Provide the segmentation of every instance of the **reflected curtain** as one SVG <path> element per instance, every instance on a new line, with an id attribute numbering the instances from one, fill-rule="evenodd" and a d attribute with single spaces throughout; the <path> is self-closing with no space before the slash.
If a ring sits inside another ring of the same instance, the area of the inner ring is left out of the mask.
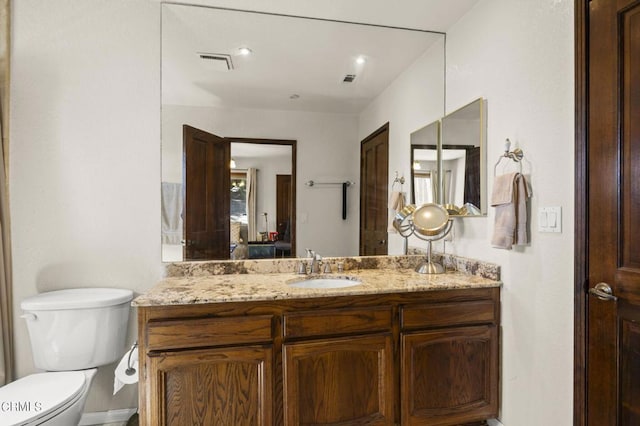
<path id="1" fill-rule="evenodd" d="M 13 338 L 12 283 L 9 209 L 8 202 L 8 186 L 7 182 L 8 170 L 7 151 L 8 147 L 9 69 L 10 0 L 0 0 L 0 135 L 0 386 L 14 380 Z"/>
<path id="2" fill-rule="evenodd" d="M 248 225 L 248 241 L 257 241 L 256 207 L 257 189 L 257 168 L 248 168 L 246 182 L 247 187 L 246 194 L 247 215 Z"/>
<path id="3" fill-rule="evenodd" d="M 430 203 L 434 201 L 433 194 L 434 189 L 433 182 L 434 180 L 432 172 L 426 172 L 424 173 L 415 173 L 414 178 L 414 203 L 419 206 L 426 203 Z"/>

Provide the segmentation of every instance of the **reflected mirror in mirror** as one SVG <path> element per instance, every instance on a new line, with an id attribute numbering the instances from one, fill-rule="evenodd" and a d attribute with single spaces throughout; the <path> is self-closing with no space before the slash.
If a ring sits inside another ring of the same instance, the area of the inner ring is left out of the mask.
<path id="1" fill-rule="evenodd" d="M 412 203 L 418 206 L 428 203 L 439 203 L 438 166 L 438 145 L 440 130 L 440 122 L 436 121 L 414 132 L 410 136 L 411 150 L 411 179 L 412 191 L 411 195 Z"/>
<path id="2" fill-rule="evenodd" d="M 477 100 L 445 116 L 441 121 L 441 159 L 442 181 L 439 187 L 443 189 L 440 201 L 453 215 L 464 216 L 481 216 L 487 214 L 486 168 L 486 147 L 485 102 L 482 98 Z"/>
<path id="3" fill-rule="evenodd" d="M 286 227 L 281 228 L 274 206 L 281 202 L 276 183 L 260 185 L 268 158 L 262 158 L 258 168 L 257 203 L 264 205 L 247 214 L 257 223 L 254 237 L 247 228 L 247 239 L 256 245 L 247 248 L 247 257 L 304 256 L 304 247 L 310 247 L 325 256 L 358 256 L 359 223 L 357 213 L 343 221 L 340 213 L 342 199 L 339 191 L 314 189 L 310 190 L 301 183 L 307 180 L 354 181 L 360 174 L 359 143 L 371 130 L 361 128 L 362 116 L 393 83 L 406 75 L 417 91 L 428 89 L 424 96 L 434 109 L 442 110 L 444 87 L 444 38 L 442 33 L 312 19 L 190 5 L 164 3 L 162 7 L 162 89 L 161 94 L 163 211 L 167 210 L 170 185 L 178 200 L 182 189 L 188 199 L 196 197 L 184 184 L 183 126 L 187 125 L 215 135 L 263 140 L 287 140 L 296 142 L 294 157 L 289 162 L 291 170 L 274 174 L 291 174 L 290 252 L 277 250 L 266 239 L 287 234 Z M 173 224 L 163 231 L 163 261 L 179 261 L 191 258 L 226 259 L 243 256 L 242 249 L 233 254 L 233 237 L 239 222 L 244 237 L 244 220 L 233 208 L 241 203 L 242 191 L 239 187 L 243 180 L 230 168 L 228 199 L 211 201 L 215 205 L 229 204 L 229 213 L 219 214 L 223 218 L 214 230 L 220 255 L 211 256 L 204 252 L 193 257 L 184 255 L 185 246 L 197 244 L 198 239 L 185 237 L 181 219 L 192 216 L 184 201 L 173 201 L 171 219 L 163 217 L 163 226 Z M 359 206 L 358 191 L 354 188 L 351 203 L 352 212 Z M 376 128 L 388 121 L 390 117 L 375 117 Z M 402 73 L 418 64 L 421 73 Z M 231 152 L 228 159 L 238 162 L 241 157 Z M 227 159 L 217 162 L 226 168 Z"/>

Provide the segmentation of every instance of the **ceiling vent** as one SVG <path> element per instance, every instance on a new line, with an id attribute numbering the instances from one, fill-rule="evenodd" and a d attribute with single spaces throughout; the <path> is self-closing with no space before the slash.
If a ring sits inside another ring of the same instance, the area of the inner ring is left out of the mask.
<path id="1" fill-rule="evenodd" d="M 197 52 L 199 57 L 207 67 L 217 71 L 230 71 L 234 69 L 233 63 L 230 55 L 225 54 L 209 53 L 205 53 Z"/>
<path id="2" fill-rule="evenodd" d="M 356 76 L 355 74 L 346 74 L 343 80 L 344 83 L 351 83 L 355 80 Z"/>

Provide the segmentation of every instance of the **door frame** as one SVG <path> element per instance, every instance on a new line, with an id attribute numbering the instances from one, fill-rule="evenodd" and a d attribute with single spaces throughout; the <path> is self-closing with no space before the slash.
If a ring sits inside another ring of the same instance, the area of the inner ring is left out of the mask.
<path id="1" fill-rule="evenodd" d="M 258 144 L 281 145 L 290 146 L 291 148 L 291 201 L 292 209 L 290 221 L 291 249 L 291 253 L 295 258 L 296 242 L 297 237 L 296 228 L 296 214 L 297 208 L 296 199 L 297 185 L 296 187 L 297 155 L 297 140 L 281 139 L 253 138 L 235 137 L 226 137 L 230 142 Z"/>
<path id="2" fill-rule="evenodd" d="M 389 195 L 388 178 L 389 174 L 388 170 L 389 166 L 389 146 L 390 126 L 388 121 L 386 123 L 371 133 L 360 142 L 360 202 L 359 225 L 359 256 L 363 256 L 362 251 L 364 239 L 362 228 L 362 222 L 364 211 L 365 198 L 363 195 L 365 191 L 363 190 L 365 183 L 364 175 L 363 150 L 364 144 L 375 138 L 382 133 L 387 132 L 387 158 L 386 171 L 387 175 L 386 179 L 387 187 L 387 191 L 385 199 L 384 198 L 386 208 L 386 201 Z M 386 253 L 388 256 L 388 234 L 385 238 L 386 242 Z"/>
<path id="3" fill-rule="evenodd" d="M 588 84 L 588 75 L 589 47 L 588 43 L 589 31 L 589 0 L 574 0 L 574 17 L 575 33 L 574 37 L 575 59 L 575 137 L 574 206 L 575 210 L 574 221 L 574 354 L 574 426 L 586 426 L 587 402 L 587 324 L 588 252 L 589 246 L 588 221 L 588 128 L 587 130 L 589 101 Z"/>

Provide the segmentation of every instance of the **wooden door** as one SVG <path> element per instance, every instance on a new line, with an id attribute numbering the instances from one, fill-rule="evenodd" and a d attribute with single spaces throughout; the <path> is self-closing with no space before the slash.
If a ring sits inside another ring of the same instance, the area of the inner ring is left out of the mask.
<path id="1" fill-rule="evenodd" d="M 292 185 L 292 175 L 282 175 L 278 174 L 276 177 L 276 230 L 279 232 L 286 232 L 288 227 L 288 238 L 284 241 L 291 243 L 291 248 L 289 251 L 288 255 L 296 254 L 294 244 L 295 239 L 292 234 L 293 227 L 292 224 L 292 217 L 293 205 L 292 194 L 293 190 Z M 279 239 L 283 240 L 285 236 L 280 234 Z"/>
<path id="2" fill-rule="evenodd" d="M 393 358 L 392 336 L 388 334 L 361 337 L 339 338 L 287 344 L 283 347 L 285 426 L 312 425 L 394 425 Z"/>
<path id="3" fill-rule="evenodd" d="M 388 143 L 389 127 L 388 123 L 362 141 L 361 148 L 360 225 L 360 247 L 359 252 L 361 256 L 372 255 L 386 255 L 388 247 L 387 239 L 388 215 L 388 155 L 389 147 Z"/>
<path id="4" fill-rule="evenodd" d="M 184 177 L 185 187 L 183 222 L 184 237 L 183 260 L 210 259 L 229 259 L 230 255 L 230 142 L 226 139 L 189 126 L 183 125 L 183 132 Z"/>
<path id="5" fill-rule="evenodd" d="M 233 426 L 272 426 L 272 393 L 273 387 L 272 347 L 250 346 L 245 347 L 196 350 L 186 350 L 148 355 L 149 370 L 157 373 L 149 377 L 150 389 L 158 391 L 149 395 L 150 401 L 149 424 L 161 426 L 210 425 Z"/>
<path id="6" fill-rule="evenodd" d="M 401 338 L 401 413 L 402 425 L 455 425 L 495 417 L 498 413 L 498 342 L 496 325 L 483 325 L 403 334 Z"/>
<path id="7" fill-rule="evenodd" d="M 577 315 L 582 314 L 584 319 L 577 321 L 577 331 L 584 329 L 585 370 L 584 377 L 578 377 L 578 393 L 586 388 L 586 398 L 581 403 L 579 394 L 576 402 L 582 410 L 576 413 L 576 423 L 597 426 L 640 424 L 640 148 L 640 0 L 591 0 L 588 5 L 586 20 L 588 55 L 585 60 L 587 96 L 579 96 L 578 111 L 586 106 L 585 156 L 577 158 L 577 170 L 581 167 L 580 159 L 584 157 L 586 184 L 583 199 L 577 198 L 577 206 L 585 209 L 577 211 L 577 233 L 584 218 L 586 237 L 578 236 L 578 257 L 584 249 L 585 280 L 578 282 Z M 581 194 L 581 182 L 577 179 L 577 194 Z"/>

